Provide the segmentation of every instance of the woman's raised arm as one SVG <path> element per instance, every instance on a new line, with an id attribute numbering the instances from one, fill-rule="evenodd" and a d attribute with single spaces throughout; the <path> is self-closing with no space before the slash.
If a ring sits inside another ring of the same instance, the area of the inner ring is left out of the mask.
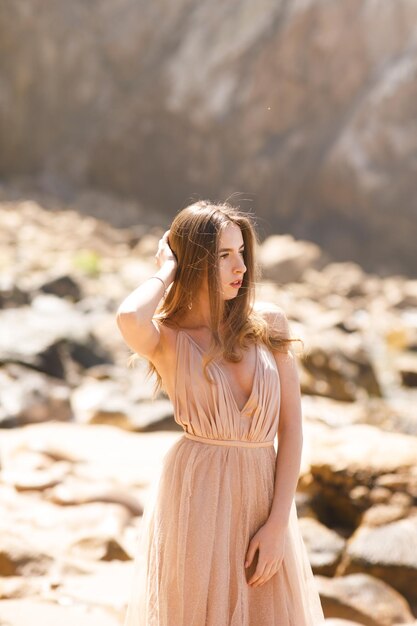
<path id="1" fill-rule="evenodd" d="M 159 243 L 158 251 L 155 258 L 159 266 L 158 271 L 150 278 L 146 280 L 123 300 L 116 313 L 116 321 L 126 344 L 135 352 L 150 359 L 160 343 L 160 330 L 152 319 L 156 309 L 167 288 L 174 280 L 177 268 L 177 262 L 174 254 L 169 246 L 168 239 L 169 231 L 166 231 Z"/>

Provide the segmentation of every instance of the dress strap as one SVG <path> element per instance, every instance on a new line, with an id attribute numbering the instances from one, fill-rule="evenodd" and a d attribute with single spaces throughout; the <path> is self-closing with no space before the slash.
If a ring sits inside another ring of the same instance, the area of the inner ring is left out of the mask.
<path id="1" fill-rule="evenodd" d="M 210 438 L 194 435 L 188 432 L 184 432 L 184 437 L 197 441 L 208 444 L 226 446 L 248 447 L 255 448 L 266 447 L 275 445 L 273 440 L 257 441 L 231 440 L 225 440 Z"/>

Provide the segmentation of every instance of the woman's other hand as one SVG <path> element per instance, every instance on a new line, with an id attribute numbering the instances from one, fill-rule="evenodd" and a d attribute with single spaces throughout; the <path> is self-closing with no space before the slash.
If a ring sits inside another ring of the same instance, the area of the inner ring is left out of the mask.
<path id="1" fill-rule="evenodd" d="M 261 586 L 266 582 L 277 572 L 281 565 L 284 556 L 285 548 L 285 529 L 277 529 L 277 527 L 266 523 L 257 531 L 250 541 L 246 557 L 245 568 L 249 568 L 255 556 L 256 551 L 259 550 L 256 570 L 247 583 L 253 587 Z"/>

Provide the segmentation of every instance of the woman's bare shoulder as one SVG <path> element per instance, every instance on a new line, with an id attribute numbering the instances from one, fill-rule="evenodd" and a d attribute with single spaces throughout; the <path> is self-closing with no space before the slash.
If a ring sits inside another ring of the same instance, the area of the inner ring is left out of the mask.
<path id="1" fill-rule="evenodd" d="M 255 312 L 263 317 L 267 321 L 268 325 L 283 334 L 289 334 L 289 325 L 287 316 L 283 308 L 271 302 L 265 301 L 256 301 L 253 308 Z"/>

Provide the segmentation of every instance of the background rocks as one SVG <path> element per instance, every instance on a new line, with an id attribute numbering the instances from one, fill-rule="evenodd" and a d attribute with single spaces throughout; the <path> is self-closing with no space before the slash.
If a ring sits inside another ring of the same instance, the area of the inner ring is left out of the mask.
<path id="1" fill-rule="evenodd" d="M 363 574 L 358 574 L 330 579 L 322 577 L 316 577 L 323 602 L 323 607 L 328 617 L 339 617 L 370 626 L 376 626 L 382 624 L 389 626 L 396 623 L 405 623 L 413 619 L 407 604 L 401 596 L 387 585 L 379 580 Z"/>

